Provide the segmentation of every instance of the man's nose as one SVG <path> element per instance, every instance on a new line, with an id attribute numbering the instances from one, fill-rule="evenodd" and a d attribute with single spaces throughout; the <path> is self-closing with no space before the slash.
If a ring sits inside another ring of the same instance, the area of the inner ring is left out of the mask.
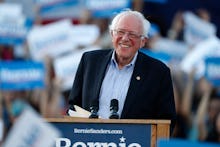
<path id="1" fill-rule="evenodd" d="M 125 32 L 122 37 L 122 39 L 128 40 L 129 38 L 129 33 L 127 32 Z"/>

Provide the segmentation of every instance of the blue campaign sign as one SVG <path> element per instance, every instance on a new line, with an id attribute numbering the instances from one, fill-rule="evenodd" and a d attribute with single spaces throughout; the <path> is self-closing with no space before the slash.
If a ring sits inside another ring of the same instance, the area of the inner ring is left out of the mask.
<path id="1" fill-rule="evenodd" d="M 176 139 L 164 140 L 162 139 L 158 141 L 158 147 L 219 147 L 219 144 L 204 142 L 199 142 L 186 140 L 180 139 Z"/>
<path id="2" fill-rule="evenodd" d="M 26 37 L 33 24 L 33 20 L 28 18 L 25 18 L 24 22 L 21 24 L 12 23 L 0 22 L 0 44 L 12 45 L 21 44 L 26 40 Z"/>
<path id="3" fill-rule="evenodd" d="M 22 90 L 39 88 L 43 88 L 44 86 L 45 71 L 43 63 L 39 62 L 27 61 L 1 61 L 0 64 L 0 89 L 5 90 Z"/>
<path id="4" fill-rule="evenodd" d="M 40 12 L 41 14 L 46 13 L 50 11 L 56 10 L 59 9 L 65 9 L 65 8 L 78 5 L 80 2 L 80 0 L 53 0 L 49 2 L 46 2 L 46 0 L 43 4 L 41 1 L 36 0 L 36 3 L 40 5 Z"/>
<path id="5" fill-rule="evenodd" d="M 157 52 L 151 51 L 148 49 L 140 49 L 140 52 L 142 52 L 147 55 L 151 57 L 159 60 L 166 64 L 167 64 L 171 61 L 172 57 L 168 54 L 164 52 Z"/>
<path id="6" fill-rule="evenodd" d="M 151 125 L 149 124 L 132 124 L 102 123 L 71 123 L 53 122 L 52 124 L 62 133 L 61 138 L 56 139 L 56 146 L 67 146 L 65 145 L 74 146 L 110 146 L 114 147 L 119 146 L 124 147 L 128 146 L 143 147 L 150 147 L 151 145 Z"/>
<path id="7" fill-rule="evenodd" d="M 220 84 L 220 57 L 209 57 L 205 59 L 205 76 L 207 80 L 211 82 L 214 86 L 219 86 Z"/>
<path id="8" fill-rule="evenodd" d="M 117 13 L 127 8 L 131 8 L 131 0 L 86 0 L 86 4 L 87 9 L 91 11 L 91 15 L 94 17 L 101 18 L 109 18 L 113 16 Z"/>

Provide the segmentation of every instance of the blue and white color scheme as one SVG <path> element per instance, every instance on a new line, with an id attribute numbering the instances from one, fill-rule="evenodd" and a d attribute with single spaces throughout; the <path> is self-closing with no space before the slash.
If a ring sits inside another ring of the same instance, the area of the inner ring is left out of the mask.
<path id="1" fill-rule="evenodd" d="M 26 18 L 23 24 L 13 24 L 5 22 L 0 22 L 0 44 L 5 44 L 9 45 L 22 44 L 26 39 L 26 35 L 27 37 L 28 32 L 32 26 L 32 20 Z"/>
<path id="2" fill-rule="evenodd" d="M 219 147 L 219 144 L 217 144 L 205 142 L 190 141 L 181 139 L 172 139 L 168 140 L 162 139 L 158 141 L 158 143 L 157 147 Z"/>
<path id="3" fill-rule="evenodd" d="M 53 125 L 60 130 L 61 134 L 62 134 L 61 137 L 56 139 L 56 147 L 67 147 L 74 146 L 72 147 L 79 146 L 85 147 L 88 146 L 104 146 L 119 147 L 117 146 L 124 147 L 150 147 L 151 145 L 151 125 L 149 124 L 119 124 L 115 123 L 111 124 L 107 123 L 70 123 L 54 122 Z"/>
<path id="4" fill-rule="evenodd" d="M 18 44 L 22 44 L 26 39 L 28 32 L 32 26 L 33 24 L 33 20 L 23 15 L 21 5 L 17 4 L 0 4 L 0 44 L 13 45 Z"/>
<path id="5" fill-rule="evenodd" d="M 75 48 L 74 43 L 74 39 L 70 30 L 72 29 L 72 25 L 71 20 L 67 19 L 65 19 L 43 26 L 37 27 L 37 26 L 32 29 L 31 30 L 28 35 L 27 40 L 28 45 L 29 45 L 31 57 L 35 60 L 40 60 L 44 58 L 46 56 L 55 57 L 67 52 L 71 51 Z"/>
<path id="6" fill-rule="evenodd" d="M 208 57 L 220 57 L 220 40 L 216 37 L 212 37 L 210 38 L 205 40 L 199 43 L 193 48 L 191 50 L 183 59 L 180 64 L 180 67 L 184 72 L 189 73 L 194 69 L 196 69 L 196 79 L 198 79 L 202 76 L 204 76 L 205 71 L 205 67 L 204 60 Z"/>
<path id="7" fill-rule="evenodd" d="M 209 38 L 210 37 L 216 36 L 217 29 L 215 25 L 210 22 L 205 21 L 200 18 L 191 12 L 185 12 L 183 16 L 185 24 L 184 31 L 184 39 L 187 44 L 193 46 L 202 41 Z"/>
<path id="8" fill-rule="evenodd" d="M 32 108 L 29 107 L 22 111 L 22 113 L 18 118 L 15 123 L 10 130 L 9 134 L 8 134 L 6 139 L 4 142 L 3 147 L 22 147 L 20 146 L 27 147 L 50 147 L 54 146 L 54 142 L 56 138 L 60 137 L 60 134 L 58 130 L 50 124 L 46 122 L 45 121 L 39 114 L 32 109 Z"/>
<path id="9" fill-rule="evenodd" d="M 35 0 L 35 5 L 36 5 L 40 8 L 39 11 L 39 15 L 43 18 L 79 18 L 82 13 L 83 12 L 85 8 L 84 3 L 85 0 Z"/>
<path id="10" fill-rule="evenodd" d="M 152 51 L 149 49 L 142 49 L 144 48 L 140 49 L 140 52 L 142 52 L 147 55 L 151 57 L 159 60 L 166 64 L 167 64 L 171 61 L 172 57 L 168 54 L 164 52 L 156 51 Z"/>
<path id="11" fill-rule="evenodd" d="M 35 3 L 40 6 L 40 13 L 44 13 L 55 10 L 62 8 L 69 7 L 73 5 L 74 5 L 78 4 L 80 0 L 35 0 Z"/>
<path id="12" fill-rule="evenodd" d="M 80 61 L 82 54 L 87 51 L 96 50 L 100 48 L 98 47 L 89 47 L 91 48 L 86 48 L 81 50 L 77 50 L 72 52 L 69 52 L 68 54 L 58 57 L 54 59 L 53 64 L 56 76 L 60 79 L 62 80 L 61 87 L 61 88 L 63 91 L 71 89 L 73 83 L 73 79 L 74 80 L 78 65 Z M 70 63 L 72 64 L 69 64 Z"/>
<path id="13" fill-rule="evenodd" d="M 169 54 L 169 55 L 173 57 L 171 58 L 181 59 L 188 53 L 189 49 L 189 47 L 185 42 L 173 40 L 167 38 L 161 37 L 157 39 L 154 43 L 152 47 L 152 50 L 162 52 Z"/>
<path id="14" fill-rule="evenodd" d="M 1 61 L 0 64 L 0 89 L 5 90 L 22 90 L 40 88 L 44 88 L 45 84 L 44 85 L 45 71 L 43 64 L 43 63 L 38 62 L 26 61 Z"/>
<path id="15" fill-rule="evenodd" d="M 206 79 L 207 79 L 215 86 L 220 86 L 220 57 L 209 57 L 211 58 L 206 58 L 205 61 L 206 68 L 205 69 L 205 75 Z"/>
<path id="16" fill-rule="evenodd" d="M 86 0 L 86 6 L 91 12 L 93 17 L 96 17 L 107 18 L 111 17 L 115 15 L 115 13 L 119 12 L 124 9 L 129 8 L 131 8 L 131 0 Z"/>

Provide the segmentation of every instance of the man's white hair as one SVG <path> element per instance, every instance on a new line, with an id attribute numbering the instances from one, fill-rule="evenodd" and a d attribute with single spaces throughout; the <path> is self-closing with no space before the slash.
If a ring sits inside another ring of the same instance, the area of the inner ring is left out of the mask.
<path id="1" fill-rule="evenodd" d="M 110 31 L 114 30 L 115 29 L 118 22 L 122 16 L 131 15 L 133 15 L 137 17 L 142 23 L 142 28 L 143 26 L 142 31 L 143 31 L 142 34 L 144 37 L 148 38 L 148 35 L 150 27 L 150 23 L 143 15 L 143 14 L 137 11 L 133 11 L 129 9 L 122 11 L 115 16 L 112 21 L 110 25 L 109 26 Z"/>

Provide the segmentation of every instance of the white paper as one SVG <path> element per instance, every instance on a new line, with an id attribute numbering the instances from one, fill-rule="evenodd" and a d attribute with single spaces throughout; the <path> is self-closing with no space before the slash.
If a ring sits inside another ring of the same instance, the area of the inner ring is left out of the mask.
<path id="1" fill-rule="evenodd" d="M 68 111 L 69 116 L 74 117 L 78 117 L 89 118 L 89 117 L 91 114 L 92 113 L 76 105 L 74 105 L 75 111 L 74 111 L 70 109 Z"/>

